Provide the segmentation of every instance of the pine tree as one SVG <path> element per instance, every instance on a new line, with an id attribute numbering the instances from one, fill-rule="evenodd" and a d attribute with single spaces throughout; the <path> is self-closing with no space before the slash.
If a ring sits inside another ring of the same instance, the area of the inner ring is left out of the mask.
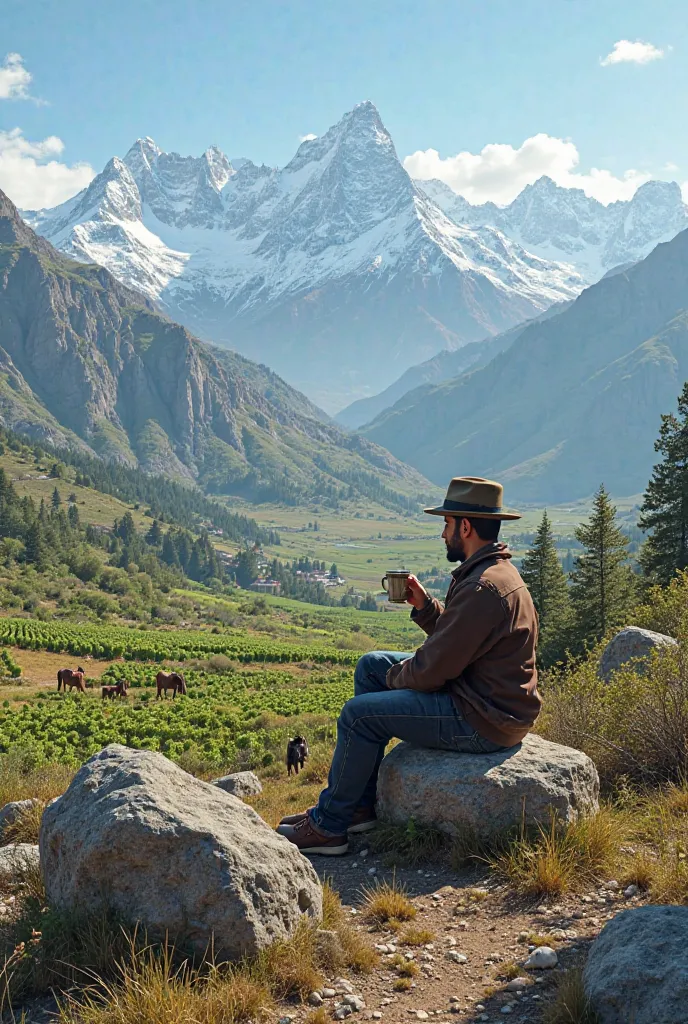
<path id="1" fill-rule="evenodd" d="M 164 535 L 162 544 L 161 559 L 170 566 L 178 566 L 179 564 L 176 547 L 170 532 L 169 532 Z"/>
<path id="2" fill-rule="evenodd" d="M 564 656 L 568 642 L 571 619 L 571 604 L 568 585 L 554 542 L 549 517 L 544 511 L 533 546 L 525 555 L 521 567 L 521 575 L 529 589 L 539 616 L 540 629 L 538 649 L 538 660 L 549 666 Z"/>
<path id="3" fill-rule="evenodd" d="M 616 524 L 616 509 L 602 484 L 594 497 L 591 519 L 574 530 L 576 538 L 586 549 L 576 557 L 572 580 L 571 596 L 574 613 L 574 628 L 576 640 L 581 644 L 599 640 L 611 628 L 622 626 L 635 598 L 636 580 L 628 563 L 628 539 Z"/>
<path id="4" fill-rule="evenodd" d="M 664 457 L 654 468 L 644 496 L 638 525 L 650 534 L 642 549 L 640 559 L 644 574 L 656 582 L 668 584 L 678 569 L 688 568 L 688 381 L 678 399 L 678 414 L 662 415 L 659 436 L 653 447 Z"/>
<path id="5" fill-rule="evenodd" d="M 154 520 L 146 535 L 146 541 L 152 546 L 156 547 L 160 545 L 162 537 L 162 531 L 158 520 Z"/>
<path id="6" fill-rule="evenodd" d="M 51 501 L 51 505 L 53 510 L 58 511 L 62 503 L 62 501 L 60 493 L 56 485 L 52 494 Z"/>
<path id="7" fill-rule="evenodd" d="M 73 503 L 69 505 L 68 512 L 68 519 L 71 526 L 73 530 L 78 530 L 80 525 L 80 521 L 79 516 L 77 505 Z"/>

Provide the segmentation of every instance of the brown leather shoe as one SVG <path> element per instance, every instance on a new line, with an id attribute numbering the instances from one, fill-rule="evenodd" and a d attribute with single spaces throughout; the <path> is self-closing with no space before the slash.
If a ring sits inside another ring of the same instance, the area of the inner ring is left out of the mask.
<path id="1" fill-rule="evenodd" d="M 277 829 L 278 834 L 282 835 L 295 845 L 303 854 L 317 854 L 333 856 L 339 856 L 348 852 L 348 843 L 346 835 L 333 836 L 320 831 L 307 815 L 295 823 L 291 824 L 280 824 Z"/>
<path id="2" fill-rule="evenodd" d="M 365 808 L 359 808 L 355 811 L 350 825 L 347 830 L 349 835 L 365 833 L 373 829 L 377 826 L 377 819 L 374 807 L 367 807 Z"/>
<path id="3" fill-rule="evenodd" d="M 286 816 L 281 819 L 279 823 L 280 826 L 285 825 L 293 825 L 299 822 L 304 818 L 308 816 L 310 810 L 306 810 L 290 815 Z"/>
<path id="4" fill-rule="evenodd" d="M 377 819 L 374 808 L 369 807 L 365 808 L 358 808 L 355 812 L 351 823 L 347 830 L 348 834 L 360 834 L 365 833 L 373 829 L 377 826 Z M 295 825 L 309 815 L 309 811 L 307 810 L 292 815 L 286 816 L 280 820 L 280 825 Z"/>

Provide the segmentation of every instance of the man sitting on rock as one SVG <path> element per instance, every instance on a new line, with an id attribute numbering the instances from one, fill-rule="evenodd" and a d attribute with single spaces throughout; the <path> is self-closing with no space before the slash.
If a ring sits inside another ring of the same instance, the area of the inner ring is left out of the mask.
<path id="1" fill-rule="evenodd" d="M 355 696 L 344 705 L 338 721 L 338 737 L 328 781 L 315 808 L 283 819 L 277 830 L 306 854 L 340 855 L 348 852 L 347 834 L 365 832 L 376 825 L 375 804 L 378 771 L 388 742 L 395 737 L 421 747 L 477 754 L 497 752 L 518 744 L 534 724 L 540 709 L 535 660 L 537 617 L 531 596 L 513 563 L 506 544 L 497 542 L 501 521 L 520 519 L 519 514 L 502 510 L 502 485 L 480 478 L 453 478 L 443 504 L 425 511 L 445 518 L 444 537 L 448 561 L 462 563 L 453 572 L 444 607 L 411 575 L 408 580 L 408 602 L 413 605 L 411 617 L 428 635 L 416 653 L 372 652 L 360 657 L 354 674 Z"/>

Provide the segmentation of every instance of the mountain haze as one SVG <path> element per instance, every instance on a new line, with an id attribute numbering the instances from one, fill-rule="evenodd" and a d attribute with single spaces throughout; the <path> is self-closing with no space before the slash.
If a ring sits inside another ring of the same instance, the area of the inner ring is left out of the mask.
<path id="1" fill-rule="evenodd" d="M 4 194 L 0 192 L 0 423 L 17 431 L 59 446 L 71 445 L 160 474 L 197 482 L 209 491 L 250 497 L 295 500 L 318 497 L 331 502 L 350 496 L 372 498 L 393 506 L 404 506 L 427 489 L 427 481 L 364 437 L 347 435 L 271 371 L 233 353 L 211 349 L 153 309 L 148 299 L 121 284 L 103 267 L 73 262 L 33 233 Z"/>
<path id="2" fill-rule="evenodd" d="M 616 495 L 633 495 L 645 488 L 655 457 L 653 447 L 662 414 L 673 409 L 688 372 L 688 230 L 657 246 L 644 260 L 589 287 L 563 312 L 543 322 L 528 325 L 509 349 L 485 366 L 438 385 L 420 388 L 367 426 L 364 434 L 422 470 L 439 485 L 458 473 L 494 476 L 506 483 L 509 500 L 545 503 L 568 501 L 589 495 L 602 481 Z"/>
<path id="3" fill-rule="evenodd" d="M 507 349 L 521 335 L 530 320 L 488 340 L 471 343 L 456 350 L 443 350 L 429 360 L 410 368 L 395 382 L 377 395 L 358 400 L 339 412 L 335 417 L 336 422 L 349 429 L 358 429 L 373 420 L 388 408 L 394 405 L 404 396 L 422 386 L 435 384 L 455 377 L 464 372 L 487 364 L 497 355 Z M 542 320 L 558 314 L 566 307 L 566 303 L 557 303 L 536 319 Z M 407 400 L 412 403 L 416 400 L 412 396 Z"/>
<path id="4" fill-rule="evenodd" d="M 320 138 L 304 141 L 284 169 L 259 166 L 243 158 L 235 166 L 215 147 L 196 159 L 163 152 L 151 139 L 139 139 L 122 160 L 115 157 L 83 192 L 55 209 L 26 213 L 31 224 L 61 250 L 77 260 L 100 263 L 204 339 L 226 345 L 267 364 L 331 412 L 376 387 L 388 386 L 409 366 L 440 351 L 495 335 L 578 293 L 585 283 L 570 266 L 534 257 L 493 225 L 472 227 L 455 223 L 408 176 L 374 105 L 368 102 L 358 105 Z"/>

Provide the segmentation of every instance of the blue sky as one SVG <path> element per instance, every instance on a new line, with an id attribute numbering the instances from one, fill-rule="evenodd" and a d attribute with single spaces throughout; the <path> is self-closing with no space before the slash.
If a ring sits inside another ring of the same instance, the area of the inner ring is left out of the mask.
<path id="1" fill-rule="evenodd" d="M 604 201 L 628 195 L 647 175 L 688 181 L 688 134 L 684 126 L 688 95 L 688 20 L 680 0 L 418 0 L 370 0 L 324 1 L 221 0 L 122 0 L 100 3 L 84 0 L 2 0 L 0 59 L 14 53 L 0 70 L 0 184 L 22 206 L 53 204 L 75 191 L 114 154 L 122 155 L 138 136 L 151 135 L 163 148 L 196 155 L 216 143 L 230 156 L 247 156 L 258 162 L 283 165 L 293 155 L 302 134 L 323 132 L 358 101 L 374 100 L 402 158 L 417 154 L 407 165 L 418 175 L 439 174 L 474 201 L 505 201 L 537 173 L 549 171 L 564 184 L 580 184 Z M 640 40 L 650 49 L 632 48 Z"/>

